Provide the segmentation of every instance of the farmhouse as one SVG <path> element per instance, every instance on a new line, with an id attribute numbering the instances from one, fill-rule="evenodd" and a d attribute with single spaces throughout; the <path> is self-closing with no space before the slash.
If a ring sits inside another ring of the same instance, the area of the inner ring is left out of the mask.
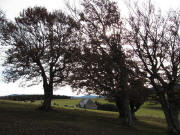
<path id="1" fill-rule="evenodd" d="M 77 106 L 81 108 L 92 109 L 97 109 L 97 105 L 90 99 L 82 99 L 78 105 Z"/>

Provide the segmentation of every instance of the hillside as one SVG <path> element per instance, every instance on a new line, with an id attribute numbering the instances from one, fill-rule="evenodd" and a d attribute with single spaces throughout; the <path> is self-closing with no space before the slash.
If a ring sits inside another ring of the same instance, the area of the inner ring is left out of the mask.
<path id="1" fill-rule="evenodd" d="M 5 96 L 1 96 L 0 99 L 14 100 L 19 101 L 29 101 L 40 100 L 44 99 L 44 95 L 26 95 L 22 94 L 24 95 L 13 94 L 11 95 Z M 70 96 L 58 95 L 53 95 L 53 97 L 51 98 L 56 99 L 70 99 L 71 97 Z"/>
<path id="2" fill-rule="evenodd" d="M 145 112 L 143 117 L 138 114 L 138 121 L 136 121 L 134 128 L 129 128 L 122 126 L 121 122 L 118 118 L 118 113 L 114 112 L 94 110 L 88 110 L 76 108 L 68 107 L 63 107 L 63 104 L 75 105 L 78 99 L 74 100 L 67 100 L 54 100 L 60 106 L 54 105 L 54 111 L 48 112 L 42 112 L 35 110 L 38 106 L 40 102 L 28 103 L 17 101 L 0 100 L 0 135 L 93 135 L 115 135 L 119 134 L 120 135 L 166 135 L 166 127 L 165 122 L 163 117 L 153 117 L 154 113 L 152 108 L 149 108 L 149 113 Z M 147 110 L 145 105 L 142 109 Z M 159 110 L 155 110 L 155 111 L 159 112 Z"/>

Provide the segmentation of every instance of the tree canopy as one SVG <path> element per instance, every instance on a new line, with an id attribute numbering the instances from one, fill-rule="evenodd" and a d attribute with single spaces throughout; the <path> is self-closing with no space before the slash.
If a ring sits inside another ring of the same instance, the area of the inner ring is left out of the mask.
<path id="1" fill-rule="evenodd" d="M 83 89 L 90 93 L 95 93 L 95 94 L 108 96 L 114 98 L 120 112 L 120 117 L 124 118 L 126 125 L 132 125 L 131 120 L 131 114 L 132 108 L 129 108 L 130 98 L 130 93 L 137 93 L 131 89 L 136 87 L 132 84 L 136 81 L 140 88 L 144 88 L 145 79 L 144 78 L 144 74 L 140 72 L 138 65 L 134 60 L 133 62 L 131 55 L 131 51 L 126 50 L 126 46 L 127 42 L 125 25 L 123 19 L 120 15 L 120 12 L 116 3 L 108 0 L 96 0 L 92 1 L 88 0 L 84 0 L 82 4 L 84 10 L 79 14 L 80 29 L 80 35 L 79 35 L 81 47 L 81 54 L 75 59 L 79 59 L 78 64 L 72 71 L 73 75 L 71 77 L 70 85 L 73 87 Z M 140 99 L 139 96 L 136 100 Z M 141 80 L 141 82 L 137 80 Z M 132 95 L 131 99 L 133 99 Z M 143 101 L 140 105 L 144 102 Z"/>
<path id="2" fill-rule="evenodd" d="M 178 119 L 178 115 L 180 100 L 178 96 L 179 90 L 177 87 L 179 85 L 180 69 L 180 37 L 179 33 L 180 17 L 179 11 L 169 11 L 167 15 L 162 15 L 160 11 L 158 13 L 150 2 L 149 5 L 145 5 L 148 7 L 140 8 L 139 6 L 135 6 L 135 8 L 131 8 L 131 13 L 129 19 L 129 25 L 131 26 L 131 30 L 129 32 L 130 36 L 130 43 L 133 47 L 135 53 L 141 62 L 142 66 L 141 69 L 148 74 L 147 78 L 156 91 L 163 110 L 165 114 L 168 125 L 169 131 L 177 134 L 180 132 L 180 128 Z"/>
<path id="3" fill-rule="evenodd" d="M 4 64 L 7 68 L 4 74 L 7 81 L 15 81 L 23 77 L 26 81 L 29 80 L 35 79 L 34 83 L 36 84 L 43 81 L 43 86 L 45 95 L 45 99 L 44 106 L 47 110 L 50 106 L 50 102 L 53 91 L 54 86 L 63 84 L 64 79 L 69 75 L 69 71 L 72 64 L 71 58 L 74 54 L 76 45 L 75 38 L 75 32 L 78 28 L 78 26 L 74 20 L 69 16 L 60 11 L 48 12 L 46 8 L 40 7 L 36 7 L 32 8 L 29 8 L 20 13 L 20 16 L 15 18 L 15 23 L 8 22 L 3 32 L 4 37 L 4 41 L 9 48 L 6 52 L 7 57 Z"/>

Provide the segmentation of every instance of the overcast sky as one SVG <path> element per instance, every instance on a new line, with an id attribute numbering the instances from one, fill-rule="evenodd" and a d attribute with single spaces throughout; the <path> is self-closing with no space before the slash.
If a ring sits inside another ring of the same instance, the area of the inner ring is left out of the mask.
<path id="1" fill-rule="evenodd" d="M 13 18 L 19 15 L 19 11 L 20 13 L 22 10 L 28 8 L 26 7 L 42 6 L 46 7 L 49 11 L 60 9 L 65 10 L 65 3 L 67 3 L 63 0 L 0 0 L 0 9 L 3 10 L 6 15 L 7 18 L 11 20 L 15 19 Z M 11 83 L 7 84 L 2 81 L 1 71 L 3 70 L 2 66 L 0 65 L 0 96 L 4 95 L 15 94 L 43 94 L 43 92 L 42 85 L 35 86 L 27 88 L 18 87 L 19 83 Z M 164 11 L 166 11 L 169 9 L 176 9 L 180 8 L 180 0 L 152 0 L 156 7 L 160 8 Z M 74 93 L 72 93 L 71 88 L 68 86 L 55 91 L 55 94 L 68 95 L 77 95 Z M 125 11 L 123 5 L 124 1 L 128 1 L 126 0 L 115 0 L 118 1 L 121 11 Z M 81 0 L 65 0 L 68 1 L 72 4 L 70 5 L 77 5 L 75 6 L 79 5 L 77 3 Z M 0 55 L 0 64 L 3 64 L 2 63 L 2 59 L 3 59 Z M 149 0 L 139 0 L 145 2 Z M 129 0 L 132 1 L 136 1 L 134 0 Z"/>

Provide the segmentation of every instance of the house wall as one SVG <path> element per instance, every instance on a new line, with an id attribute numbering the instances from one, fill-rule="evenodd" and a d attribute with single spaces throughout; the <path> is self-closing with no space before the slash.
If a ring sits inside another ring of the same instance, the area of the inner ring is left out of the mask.
<path id="1" fill-rule="evenodd" d="M 88 109 L 97 109 L 97 106 L 95 105 L 85 105 L 85 108 Z"/>

